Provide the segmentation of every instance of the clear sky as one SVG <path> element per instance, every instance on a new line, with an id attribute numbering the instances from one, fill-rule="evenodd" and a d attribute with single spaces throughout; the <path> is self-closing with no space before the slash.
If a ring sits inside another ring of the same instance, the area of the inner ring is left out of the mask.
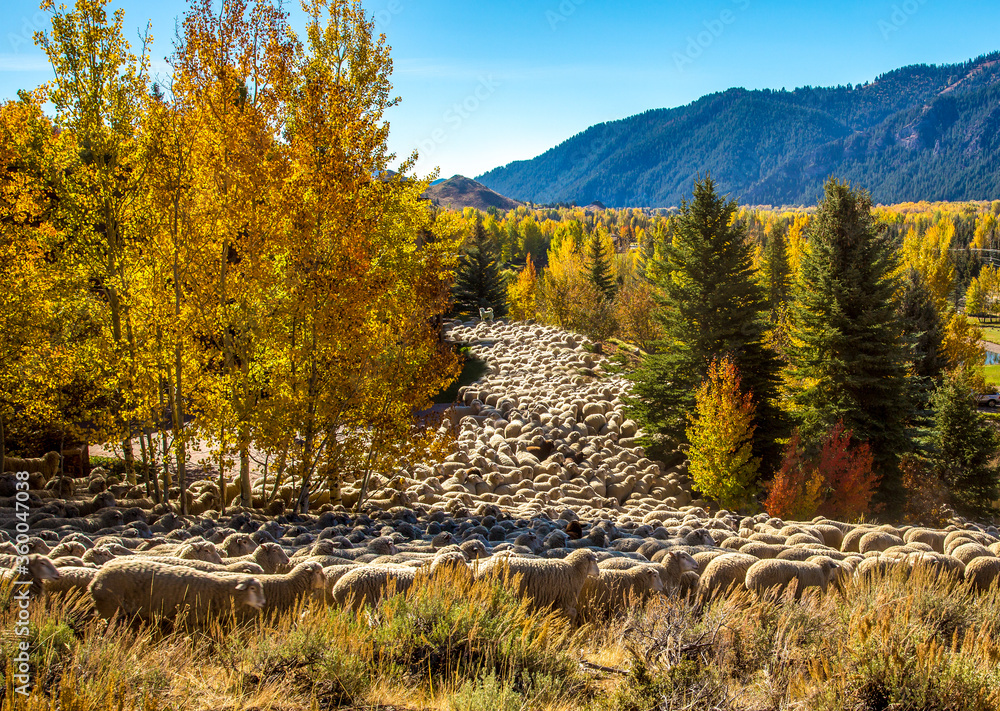
<path id="1" fill-rule="evenodd" d="M 703 95 L 732 87 L 773 88 L 863 83 L 884 72 L 913 63 L 953 63 L 1000 49 L 1000 2 L 990 0 L 522 0 L 364 0 L 393 49 L 395 90 L 404 101 L 390 112 L 391 148 L 401 156 L 420 149 L 419 173 L 426 174 L 439 167 L 443 178 L 460 173 L 472 177 L 510 161 L 534 157 L 591 125 L 656 108 L 683 105 Z M 18 88 L 32 87 L 50 77 L 45 58 L 31 41 L 32 30 L 48 28 L 48 20 L 32 0 L 4 0 L 0 11 L 0 98 L 14 97 Z M 185 0 L 116 0 L 126 11 L 126 25 L 133 38 L 152 19 L 156 59 L 168 55 L 176 21 L 186 9 Z M 301 27 L 300 13 L 293 14 L 293 24 Z"/>

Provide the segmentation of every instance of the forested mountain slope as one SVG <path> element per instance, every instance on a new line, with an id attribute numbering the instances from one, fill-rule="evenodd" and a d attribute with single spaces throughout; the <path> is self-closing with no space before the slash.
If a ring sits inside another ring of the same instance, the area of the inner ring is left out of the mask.
<path id="1" fill-rule="evenodd" d="M 820 196 L 823 180 L 832 173 L 869 189 L 877 202 L 992 199 L 1000 195 L 1000 52 L 957 65 L 916 65 L 890 72 L 865 85 L 824 88 L 805 87 L 790 91 L 732 89 L 706 96 L 684 107 L 652 110 L 623 120 L 596 125 L 532 160 L 514 162 L 478 177 L 477 181 L 506 196 L 538 203 L 599 201 L 614 207 L 676 205 L 690 190 L 696 174 L 710 172 L 721 190 L 745 203 L 781 205 L 810 204 Z"/>

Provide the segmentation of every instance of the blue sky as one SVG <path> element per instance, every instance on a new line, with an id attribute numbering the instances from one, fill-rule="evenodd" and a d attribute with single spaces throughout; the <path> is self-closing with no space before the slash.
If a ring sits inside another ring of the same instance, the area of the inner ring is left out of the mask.
<path id="1" fill-rule="evenodd" d="M 1000 49 L 1000 4 L 993 0 L 524 0 L 517 2 L 464 0 L 364 0 L 393 49 L 395 91 L 404 101 L 390 112 L 391 148 L 401 156 L 420 149 L 419 173 L 426 174 L 439 167 L 443 178 L 459 173 L 474 176 L 510 161 L 534 157 L 591 125 L 656 108 L 683 105 L 707 93 L 732 87 L 773 88 L 861 83 L 887 71 L 913 63 L 952 63 Z M 50 77 L 45 59 L 31 41 L 31 31 L 48 27 L 48 19 L 31 0 L 4 0 L 0 15 L 0 98 L 13 98 L 18 88 L 34 86 Z M 125 9 L 130 39 L 152 19 L 157 59 L 169 53 L 175 22 L 185 11 L 185 0 L 117 0 Z M 293 24 L 301 26 L 299 13 L 293 14 Z"/>

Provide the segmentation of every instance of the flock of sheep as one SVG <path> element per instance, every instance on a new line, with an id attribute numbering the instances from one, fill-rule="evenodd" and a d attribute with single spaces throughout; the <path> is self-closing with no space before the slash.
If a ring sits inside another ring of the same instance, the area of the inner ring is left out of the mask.
<path id="1" fill-rule="evenodd" d="M 378 497 L 358 516 L 332 500 L 310 514 L 276 517 L 257 510 L 236 511 L 226 516 L 199 506 L 187 517 L 145 503 L 125 487 L 109 486 L 100 473 L 66 487 L 93 495 L 70 498 L 40 470 L 31 478 L 30 539 L 18 541 L 13 508 L 0 510 L 0 564 L 7 578 L 30 576 L 33 596 L 78 595 L 91 601 L 98 615 L 197 626 L 220 614 L 246 621 L 287 611 L 305 603 L 360 607 L 440 574 L 509 579 L 537 608 L 554 608 L 576 622 L 604 618 L 654 595 L 680 595 L 704 602 L 738 588 L 762 596 L 792 588 L 797 596 L 810 587 L 822 590 L 849 577 L 925 568 L 964 579 L 975 589 L 987 590 L 1000 576 L 1000 531 L 956 519 L 948 530 L 852 524 L 823 520 L 796 522 L 719 511 L 713 515 L 689 494 L 684 462 L 651 462 L 635 442 L 638 428 L 620 413 L 626 381 L 602 371 L 602 364 L 575 335 L 536 326 L 454 322 L 446 330 L 451 339 L 465 343 L 490 366 L 486 376 L 460 392 L 464 403 L 447 414 L 458 433 L 458 449 L 441 464 L 416 466 L 377 486 Z M 0 495 L 9 495 L 10 474 L 0 477 Z M 44 470 L 45 460 L 23 460 L 17 464 Z M 339 504 L 350 504 L 353 487 L 342 489 Z M 17 570 L 23 555 L 28 555 L 27 571 Z"/>

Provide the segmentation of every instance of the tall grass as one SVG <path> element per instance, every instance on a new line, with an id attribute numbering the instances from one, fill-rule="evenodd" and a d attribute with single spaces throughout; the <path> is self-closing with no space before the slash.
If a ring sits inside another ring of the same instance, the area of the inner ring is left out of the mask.
<path id="1" fill-rule="evenodd" d="M 33 687 L 29 699 L 14 698 L 10 659 L 16 650 L 11 635 L 0 639 L 0 660 L 7 672 L 2 709 L 282 709 L 379 708 L 518 711 L 524 709 L 646 711 L 676 709 L 918 709 L 927 711 L 1000 709 L 1000 593 L 973 594 L 964 583 L 919 570 L 907 578 L 900 570 L 883 578 L 852 581 L 825 594 L 810 590 L 800 599 L 757 600 L 743 590 L 701 609 L 680 598 L 661 598 L 631 608 L 606 623 L 575 628 L 557 614 L 533 611 L 502 585 L 444 574 L 360 611 L 308 604 L 275 620 L 235 628 L 218 624 L 192 634 L 106 623 L 94 617 L 85 599 L 34 603 L 31 613 Z M 5 606 L 0 616 L 4 629 L 12 629 L 14 612 Z"/>

